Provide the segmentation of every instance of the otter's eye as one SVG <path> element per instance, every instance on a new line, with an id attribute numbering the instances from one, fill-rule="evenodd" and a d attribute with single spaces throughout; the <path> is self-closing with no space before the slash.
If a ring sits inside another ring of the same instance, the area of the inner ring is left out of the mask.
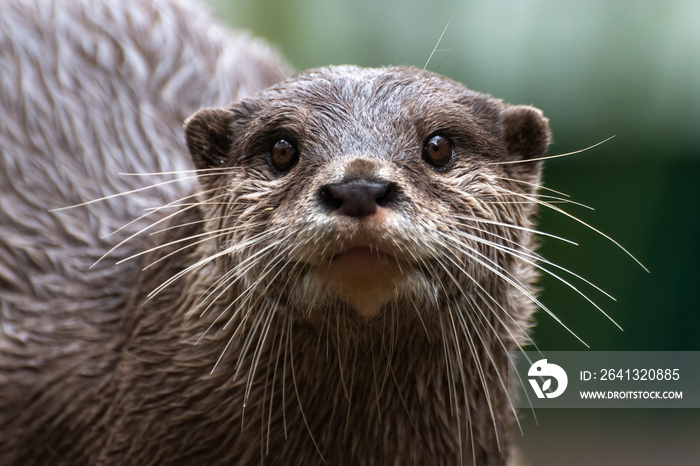
<path id="1" fill-rule="evenodd" d="M 275 169 L 282 172 L 286 172 L 294 166 L 298 160 L 298 152 L 293 144 L 283 139 L 281 139 L 275 143 L 271 151 L 271 160 Z"/>
<path id="2" fill-rule="evenodd" d="M 441 135 L 435 135 L 427 139 L 423 147 L 422 156 L 425 161 L 437 168 L 441 168 L 447 166 L 452 160 L 454 153 L 452 144 L 447 138 Z"/>

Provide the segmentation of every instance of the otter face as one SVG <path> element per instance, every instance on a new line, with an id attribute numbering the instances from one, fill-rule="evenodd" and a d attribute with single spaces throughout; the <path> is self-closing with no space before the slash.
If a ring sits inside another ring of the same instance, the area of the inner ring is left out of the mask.
<path id="1" fill-rule="evenodd" d="M 532 254 L 533 243 L 528 230 L 535 203 L 532 197 L 539 184 L 541 162 L 537 160 L 549 145 L 548 122 L 536 108 L 507 105 L 438 75 L 412 68 L 363 69 L 355 67 L 331 67 L 303 73 L 258 95 L 221 109 L 203 109 L 186 121 L 186 142 L 201 176 L 203 207 L 209 220 L 207 228 L 218 235 L 220 273 L 228 284 L 240 283 L 243 293 L 266 295 L 293 312 L 313 318 L 329 309 L 346 309 L 368 319 L 390 310 L 423 313 L 440 310 L 445 302 L 476 303 L 493 295 L 493 286 L 514 288 L 520 297 L 531 294 L 532 268 L 524 258 Z M 508 303 L 490 303 L 490 307 L 503 309 Z"/>

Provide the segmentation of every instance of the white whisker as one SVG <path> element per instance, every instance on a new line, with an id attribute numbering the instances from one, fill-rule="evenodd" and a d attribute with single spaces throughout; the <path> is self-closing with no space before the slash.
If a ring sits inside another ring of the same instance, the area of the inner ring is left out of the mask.
<path id="1" fill-rule="evenodd" d="M 96 203 L 136 193 L 170 184 L 198 178 L 202 176 L 215 176 L 216 172 L 211 174 L 192 176 L 168 180 L 147 186 L 126 191 L 106 196 L 76 204 L 68 206 L 53 209 L 49 209 L 49 212 L 59 212 Z"/>
<path id="2" fill-rule="evenodd" d="M 545 232 L 534 229 L 497 221 L 474 217 L 470 217 L 461 215 L 454 215 L 454 218 L 471 221 L 479 223 L 484 223 L 508 228 L 527 232 L 532 233 L 537 235 L 549 237 L 578 247 L 577 243 L 562 237 Z"/>
<path id="3" fill-rule="evenodd" d="M 530 199 L 531 201 L 548 208 L 560 213 L 585 226 L 594 232 L 611 242 L 625 253 L 639 265 L 644 270 L 649 274 L 649 271 L 640 261 L 618 242 L 612 238 L 596 228 L 573 215 L 556 206 L 555 206 L 550 203 L 533 198 L 524 194 L 520 194 L 522 197 Z"/>
<path id="4" fill-rule="evenodd" d="M 582 153 L 589 150 L 594 148 L 607 142 L 614 138 L 616 136 L 612 136 L 597 143 L 583 149 L 571 152 L 536 158 L 513 160 L 509 161 L 493 162 L 488 163 L 491 165 L 503 165 L 510 164 L 523 163 L 546 160 L 564 157 Z"/>

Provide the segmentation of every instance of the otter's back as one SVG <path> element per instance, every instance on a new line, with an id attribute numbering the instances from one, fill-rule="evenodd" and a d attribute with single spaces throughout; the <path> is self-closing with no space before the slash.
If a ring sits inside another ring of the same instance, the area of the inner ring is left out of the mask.
<path id="1" fill-rule="evenodd" d="M 75 372 L 92 377 L 109 368 L 103 359 L 90 364 L 92 354 L 108 351 L 121 324 L 121 314 L 140 266 L 135 262 L 115 266 L 118 260 L 144 248 L 143 242 L 133 241 L 91 269 L 92 264 L 117 243 L 153 220 L 138 221 L 119 233 L 107 236 L 150 209 L 189 195 L 194 182 L 187 174 L 160 176 L 124 176 L 119 174 L 174 172 L 192 169 L 182 133 L 182 121 L 201 106 L 221 105 L 264 88 L 283 78 L 283 64 L 269 48 L 242 35 L 232 35 L 212 22 L 207 13 L 178 1 L 118 2 L 38 0 L 4 0 L 0 2 L 0 372 L 0 424 L 8 428 L 0 434 L 0 451 L 13 443 L 2 435 L 21 422 L 22 400 L 29 400 L 53 380 Z M 179 177 L 181 181 L 67 210 L 52 210 L 139 188 Z M 80 354 L 80 364 L 72 358 Z"/>

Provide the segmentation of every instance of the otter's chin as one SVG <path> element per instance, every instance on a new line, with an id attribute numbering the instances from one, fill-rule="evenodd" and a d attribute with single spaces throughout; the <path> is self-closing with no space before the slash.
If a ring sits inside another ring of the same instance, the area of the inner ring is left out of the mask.
<path id="1" fill-rule="evenodd" d="M 333 257 L 325 270 L 320 273 L 322 278 L 340 297 L 344 301 L 360 315 L 367 318 L 373 317 L 379 314 L 380 308 L 394 296 L 396 280 L 402 275 L 402 270 L 398 260 L 393 256 L 366 246 L 351 248 Z"/>

